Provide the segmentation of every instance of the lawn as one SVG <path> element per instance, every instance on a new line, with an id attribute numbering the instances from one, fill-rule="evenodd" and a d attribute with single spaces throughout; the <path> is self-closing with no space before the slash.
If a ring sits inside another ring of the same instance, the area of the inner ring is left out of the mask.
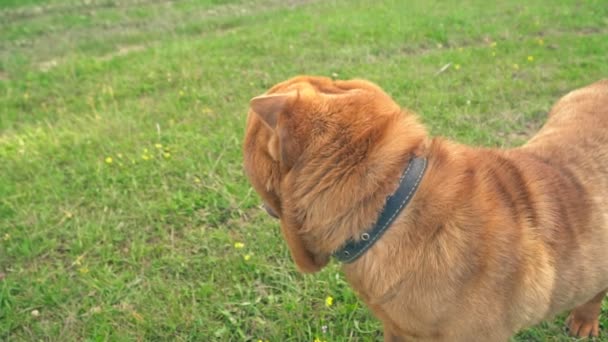
<path id="1" fill-rule="evenodd" d="M 570 1 L 431 1 L 182 0 L 0 0 L 0 340 L 15 341 L 380 341 L 380 324 L 353 294 L 335 262 L 318 274 L 303 276 L 296 271 L 278 231 L 278 225 L 259 208 L 260 201 L 245 179 L 241 164 L 241 142 L 249 99 L 277 82 L 301 73 L 347 78 L 361 77 L 376 81 L 402 105 L 418 112 L 432 133 L 470 144 L 508 147 L 523 143 L 542 123 L 551 104 L 568 91 L 608 76 L 608 7 L 604 0 Z M 517 334 L 513 341 L 567 341 L 562 316 Z"/>

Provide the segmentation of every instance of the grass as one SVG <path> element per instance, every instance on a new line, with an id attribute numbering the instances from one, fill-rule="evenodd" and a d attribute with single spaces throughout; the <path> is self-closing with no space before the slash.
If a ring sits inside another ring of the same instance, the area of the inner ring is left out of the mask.
<path id="1" fill-rule="evenodd" d="M 88 0 L 3 0 L 0 4 L 0 340 L 100 341 L 104 340 L 239 341 L 369 341 L 381 339 L 380 325 L 356 298 L 334 263 L 315 276 L 298 275 L 277 230 L 277 223 L 266 217 L 242 172 L 240 147 L 248 101 L 275 83 L 299 73 L 327 75 L 342 78 L 364 77 L 378 83 L 402 105 L 417 111 L 433 133 L 466 143 L 493 146 L 513 146 L 521 143 L 541 125 L 551 104 L 568 91 L 608 75 L 608 8 L 603 0 L 504 2 L 350 1 Z M 569 341 L 562 328 L 564 316 L 519 333 L 513 341 Z"/>

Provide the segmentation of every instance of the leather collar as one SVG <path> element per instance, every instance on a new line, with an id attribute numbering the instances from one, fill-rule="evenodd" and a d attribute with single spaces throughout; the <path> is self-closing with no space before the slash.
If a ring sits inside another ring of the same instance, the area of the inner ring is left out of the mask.
<path id="1" fill-rule="evenodd" d="M 410 201 L 415 193 L 424 175 L 427 165 L 427 158 L 413 157 L 401 177 L 399 185 L 397 189 L 392 195 L 387 198 L 383 209 L 375 225 L 367 231 L 361 234 L 357 240 L 350 240 L 344 245 L 334 252 L 333 255 L 336 259 L 344 263 L 350 263 L 354 261 L 370 248 L 384 233 Z"/>

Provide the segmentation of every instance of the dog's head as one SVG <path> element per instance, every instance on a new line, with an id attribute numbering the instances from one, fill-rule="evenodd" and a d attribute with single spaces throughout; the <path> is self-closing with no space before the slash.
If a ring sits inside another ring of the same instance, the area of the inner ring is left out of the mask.
<path id="1" fill-rule="evenodd" d="M 304 169 L 311 173 L 310 156 L 327 153 L 329 148 L 336 150 L 352 147 L 354 141 L 358 139 L 370 145 L 375 131 L 382 125 L 383 118 L 401 110 L 377 85 L 362 80 L 336 81 L 322 77 L 299 76 L 278 84 L 262 95 L 251 99 L 244 143 L 244 164 L 246 173 L 256 192 L 260 195 L 269 214 L 281 220 L 281 230 L 291 252 L 293 258 L 300 270 L 304 272 L 315 272 L 327 263 L 329 256 L 317 253 L 302 239 L 299 219 L 289 211 L 290 197 L 297 188 L 302 188 L 302 182 L 293 179 L 294 172 L 301 176 Z M 336 146 L 340 143 L 345 146 Z"/>

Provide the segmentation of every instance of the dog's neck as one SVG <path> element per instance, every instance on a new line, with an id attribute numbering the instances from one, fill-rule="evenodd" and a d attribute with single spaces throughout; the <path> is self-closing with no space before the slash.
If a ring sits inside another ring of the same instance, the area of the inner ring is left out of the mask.
<path id="1" fill-rule="evenodd" d="M 349 240 L 372 227 L 383 208 L 387 197 L 393 193 L 398 186 L 402 174 L 412 156 L 423 156 L 429 145 L 427 132 L 412 113 L 400 113 L 387 124 L 381 138 L 373 142 L 364 158 L 355 154 L 343 154 L 329 157 L 325 156 L 314 157 L 306 161 L 310 168 L 303 168 L 291 176 L 293 181 L 302 184 L 292 188 L 304 190 L 289 195 L 291 205 L 299 215 L 300 233 L 310 251 L 315 254 L 328 256 Z M 305 184 L 297 178 L 301 175 L 310 181 L 311 175 L 318 177 L 316 181 Z"/>
<path id="2" fill-rule="evenodd" d="M 374 245 L 390 227 L 401 211 L 405 209 L 414 196 L 426 170 L 427 162 L 427 158 L 414 156 L 408 162 L 408 166 L 400 178 L 399 185 L 396 191 L 391 194 L 387 199 L 384 207 L 375 225 L 359 236 L 360 240 L 353 240 L 349 241 L 332 254 L 337 260 L 343 263 L 351 263 L 355 261 Z"/>

